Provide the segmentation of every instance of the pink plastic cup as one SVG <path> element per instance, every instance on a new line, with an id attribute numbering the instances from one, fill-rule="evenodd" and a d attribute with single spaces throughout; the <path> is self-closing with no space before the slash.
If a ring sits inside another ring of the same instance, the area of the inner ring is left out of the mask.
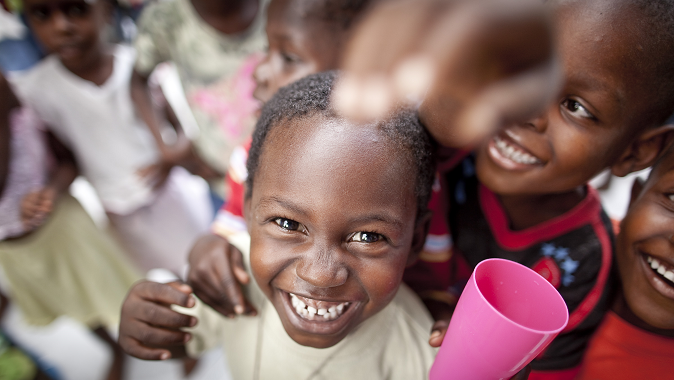
<path id="1" fill-rule="evenodd" d="M 485 380 L 508 379 L 522 369 L 542 351 L 567 324 L 569 315 L 566 304 L 556 289 L 545 279 L 529 268 L 513 261 L 501 259 L 490 259 L 480 262 L 476 267 L 459 300 L 443 342 L 430 372 L 430 380 Z"/>

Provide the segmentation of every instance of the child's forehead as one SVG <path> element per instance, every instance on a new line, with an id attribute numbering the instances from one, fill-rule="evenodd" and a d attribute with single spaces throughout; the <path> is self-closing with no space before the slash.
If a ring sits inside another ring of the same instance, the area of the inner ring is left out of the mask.
<path id="1" fill-rule="evenodd" d="M 316 113 L 297 118 L 282 120 L 273 127 L 265 144 L 265 151 L 273 150 L 284 154 L 297 155 L 295 154 L 312 155 L 319 158 L 330 153 L 334 159 L 344 162 L 366 162 L 387 156 L 392 166 L 400 167 L 408 176 L 411 165 L 395 165 L 396 161 L 410 163 L 409 153 L 404 146 L 385 134 L 382 127 L 376 123 L 360 124 L 330 115 L 324 115 L 320 113 Z M 261 159 L 263 164 L 266 159 L 264 153 Z"/>
<path id="2" fill-rule="evenodd" d="M 651 37 L 651 33 L 647 28 L 663 28 L 663 25 L 649 25 L 650 17 L 640 11 L 634 2 L 627 0 L 563 0 L 553 3 L 558 35 L 559 52 L 563 65 L 567 84 L 574 89 L 595 91 L 602 100 L 604 110 L 613 113 L 624 122 L 634 124 L 651 114 L 660 113 L 667 94 L 662 91 L 665 69 L 669 65 L 672 72 L 672 55 L 666 56 L 663 51 L 667 45 L 659 44 Z"/>

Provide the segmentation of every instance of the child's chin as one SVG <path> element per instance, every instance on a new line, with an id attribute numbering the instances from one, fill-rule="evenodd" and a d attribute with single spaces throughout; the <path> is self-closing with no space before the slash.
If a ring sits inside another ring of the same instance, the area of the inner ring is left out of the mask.
<path id="1" fill-rule="evenodd" d="M 333 346 L 340 342 L 344 337 L 342 335 L 334 337 L 335 336 L 324 336 L 313 334 L 303 333 L 299 333 L 296 331 L 290 331 L 286 329 L 287 334 L 298 344 L 304 346 L 316 348 L 328 348 Z M 344 334 L 345 336 L 348 334 Z"/>

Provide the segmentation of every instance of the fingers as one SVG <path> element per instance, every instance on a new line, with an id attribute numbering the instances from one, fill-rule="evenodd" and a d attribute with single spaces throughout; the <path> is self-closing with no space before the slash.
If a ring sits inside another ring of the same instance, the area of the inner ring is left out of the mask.
<path id="1" fill-rule="evenodd" d="M 21 218 L 24 225 L 25 226 L 30 229 L 35 228 L 43 224 L 47 217 L 53 211 L 53 204 L 55 196 L 55 192 L 50 188 L 45 188 L 38 191 L 31 192 L 24 197 L 21 202 Z"/>
<path id="2" fill-rule="evenodd" d="M 414 101 L 421 97 L 433 80 L 433 65 L 419 50 L 419 41 L 423 39 L 439 10 L 449 2 L 430 1 L 398 1 L 383 3 L 357 27 L 353 38 L 348 44 L 343 65 L 345 73 L 336 87 L 334 101 L 338 110 L 345 115 L 357 120 L 369 120 L 384 115 L 397 103 L 408 100 Z M 383 45 L 381 41 L 390 41 Z"/>
<path id="3" fill-rule="evenodd" d="M 121 334 L 118 341 L 123 350 L 130 355 L 143 360 L 165 360 L 171 357 L 170 351 L 165 349 L 147 347 L 143 345 L 137 340 L 129 336 L 123 336 Z"/>
<path id="4" fill-rule="evenodd" d="M 195 305 L 195 300 L 190 294 L 192 289 L 189 285 L 178 283 L 163 284 L 144 281 L 133 286 L 123 304 L 121 316 L 119 342 L 123 349 L 128 353 L 138 358 L 150 360 L 159 360 L 171 357 L 170 348 L 182 346 L 191 338 L 190 334 L 180 329 L 194 326 L 198 323 L 195 317 L 181 314 L 171 309 L 170 305 L 174 304 L 186 307 L 191 307 Z"/>
<path id="5" fill-rule="evenodd" d="M 256 315 L 256 310 L 245 298 L 240 285 L 250 282 L 250 278 L 245 270 L 241 253 L 224 239 L 218 236 L 210 234 L 199 239 L 189 256 L 190 268 L 188 275 L 188 281 L 193 287 L 197 296 L 212 308 L 225 316 L 232 317 L 243 314 L 250 315 Z"/>
<path id="6" fill-rule="evenodd" d="M 130 292 L 130 296 L 133 295 L 148 302 L 158 303 L 166 305 L 174 304 L 183 307 L 190 308 L 195 305 L 195 300 L 191 295 L 192 289 L 189 285 L 176 282 L 165 284 L 157 283 L 149 281 L 144 281 L 135 285 Z"/>
<path id="7" fill-rule="evenodd" d="M 561 85 L 561 71 L 552 59 L 538 68 L 500 82 L 492 86 L 475 98 L 458 118 L 456 137 L 459 144 L 472 144 L 492 134 L 500 127 L 513 122 L 523 121 L 535 116 L 553 101 Z"/>
<path id="8" fill-rule="evenodd" d="M 432 327 L 432 332 L 429 339 L 429 344 L 433 347 L 440 347 L 441 344 L 445 336 L 450 320 L 437 320 Z"/>

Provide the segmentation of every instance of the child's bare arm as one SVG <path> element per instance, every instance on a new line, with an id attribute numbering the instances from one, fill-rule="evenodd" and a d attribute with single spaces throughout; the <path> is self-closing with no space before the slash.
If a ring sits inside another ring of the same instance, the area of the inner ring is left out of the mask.
<path id="1" fill-rule="evenodd" d="M 51 133 L 47 131 L 47 136 L 48 144 L 55 158 L 56 164 L 50 174 L 48 183 L 42 188 L 29 193 L 24 196 L 21 202 L 21 218 L 24 225 L 27 229 L 32 229 L 42 225 L 53 209 L 55 200 L 68 190 L 69 186 L 78 175 L 78 171 L 73 154 Z"/>
<path id="2" fill-rule="evenodd" d="M 423 123 L 442 123 L 447 132 L 441 137 L 434 135 L 444 146 L 460 146 L 473 141 L 492 131 L 501 123 L 528 117 L 544 107 L 557 92 L 559 73 L 553 54 L 553 35 L 548 17 L 540 2 L 527 0 L 513 1 L 494 0 L 474 1 L 423 0 L 419 1 L 402 0 L 382 3 L 358 26 L 348 47 L 343 67 L 348 73 L 336 93 L 337 106 L 346 114 L 356 118 L 367 118 L 380 116 L 396 103 L 412 97 L 424 101 L 420 109 Z"/>
<path id="3" fill-rule="evenodd" d="M 163 184 L 167 177 L 171 167 L 179 164 L 189 156 L 192 148 L 191 142 L 184 135 L 180 127 L 176 127 L 177 123 L 177 119 L 169 119 L 177 130 L 178 136 L 177 142 L 170 146 L 165 143 L 162 137 L 160 127 L 162 119 L 165 115 L 160 114 L 152 102 L 148 86 L 148 78 L 134 70 L 132 74 L 131 83 L 131 98 L 138 113 L 149 129 L 155 140 L 161 155 L 159 162 L 144 168 L 139 171 L 139 175 L 145 178 L 151 178 L 155 186 L 159 186 Z"/>
<path id="4" fill-rule="evenodd" d="M 197 318 L 179 313 L 169 307 L 173 304 L 189 308 L 195 306 L 195 299 L 191 296 L 192 290 L 188 285 L 176 282 L 165 284 L 148 281 L 143 281 L 134 285 L 129 292 L 122 306 L 119 336 L 119 344 L 127 353 L 135 357 L 146 360 L 161 360 L 186 356 L 185 345 L 192 336 L 180 329 L 197 325 Z"/>
<path id="5" fill-rule="evenodd" d="M 209 234 L 201 237 L 190 251 L 189 260 L 190 267 L 187 279 L 197 296 L 205 303 L 223 315 L 230 317 L 243 314 L 250 315 L 256 315 L 257 311 L 245 297 L 240 286 L 250 283 L 250 277 L 244 267 L 242 253 L 225 239 L 215 234 Z"/>

